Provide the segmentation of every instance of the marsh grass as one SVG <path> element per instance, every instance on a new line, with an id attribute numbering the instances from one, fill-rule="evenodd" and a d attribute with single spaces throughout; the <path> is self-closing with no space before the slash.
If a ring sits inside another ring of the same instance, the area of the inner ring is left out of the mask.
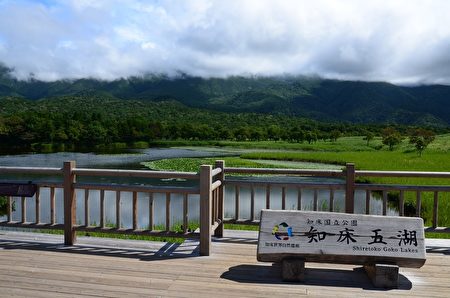
<path id="1" fill-rule="evenodd" d="M 435 142 L 420 156 L 414 151 L 409 150 L 409 144 L 403 144 L 395 151 L 380 150 L 378 151 L 356 151 L 330 152 L 326 151 L 308 152 L 290 152 L 286 151 L 274 152 L 262 152 L 244 153 L 240 157 L 251 160 L 255 159 L 299 161 L 316 162 L 334 164 L 345 166 L 346 163 L 351 162 L 355 163 L 357 169 L 372 170 L 399 171 L 425 171 L 448 172 L 450 169 L 450 136 L 449 134 L 437 137 Z M 367 183 L 394 184 L 419 185 L 449 185 L 449 179 L 431 178 L 387 178 L 363 177 L 358 179 Z M 439 193 L 439 209 L 438 226 L 450 226 L 450 193 Z M 422 206 L 421 215 L 424 219 L 425 225 L 431 225 L 434 196 L 432 192 L 422 192 Z M 405 192 L 405 202 L 411 205 L 415 206 L 416 202 L 416 192 Z"/>
<path id="2" fill-rule="evenodd" d="M 140 163 L 152 170 L 167 170 L 178 171 L 197 172 L 201 165 L 214 165 L 215 161 L 220 159 L 225 161 L 225 165 L 231 167 L 276 167 L 272 165 L 261 164 L 255 161 L 242 159 L 238 157 L 220 157 L 215 158 L 181 158 L 165 159 L 154 161 Z"/>
<path id="3" fill-rule="evenodd" d="M 281 141 L 187 141 L 183 140 L 169 141 L 159 141 L 148 144 L 153 147 L 196 146 L 194 147 L 209 146 L 224 148 L 256 149 L 275 150 L 317 151 L 339 152 L 352 151 L 389 151 L 387 147 L 383 146 L 381 137 L 375 137 L 368 145 L 363 136 L 349 136 L 339 138 L 334 142 L 321 140 L 310 144 L 305 142 L 301 143 L 297 142 Z M 425 151 L 424 154 L 430 151 L 446 152 L 450 152 L 450 133 L 436 136 L 435 141 L 431 143 Z M 409 144 L 409 140 L 406 136 L 401 143 L 395 147 L 395 151 L 415 153 L 413 144 Z"/>
<path id="4" fill-rule="evenodd" d="M 224 225 L 224 229 L 235 230 L 244 230 L 255 231 L 259 231 L 259 225 L 253 225 L 237 224 L 225 223 Z"/>
<path id="5" fill-rule="evenodd" d="M 450 239 L 450 234 L 441 233 L 425 232 L 425 237 L 428 238 L 435 238 L 446 239 Z"/>

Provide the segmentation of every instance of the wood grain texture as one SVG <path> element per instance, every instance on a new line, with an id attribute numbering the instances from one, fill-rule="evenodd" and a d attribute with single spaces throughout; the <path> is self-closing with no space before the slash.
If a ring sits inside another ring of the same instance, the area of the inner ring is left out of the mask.
<path id="1" fill-rule="evenodd" d="M 55 197 L 55 189 L 56 188 L 52 187 L 50 189 L 50 222 L 51 224 L 55 224 L 56 222 L 56 214 Z"/>
<path id="2" fill-rule="evenodd" d="M 26 197 L 21 197 L 21 221 L 22 223 L 26 223 L 27 221 L 26 215 L 27 211 Z"/>
<path id="3" fill-rule="evenodd" d="M 200 169 L 200 234 L 201 241 L 200 250 L 200 254 L 204 256 L 209 256 L 211 252 L 211 226 L 212 204 L 212 192 L 211 188 L 212 182 L 212 167 L 208 165 L 202 165 Z"/>
<path id="4" fill-rule="evenodd" d="M 38 224 L 40 223 L 40 189 L 38 186 L 35 196 L 35 207 L 35 223 Z"/>
<path id="5" fill-rule="evenodd" d="M 105 196 L 105 192 L 102 188 L 102 190 L 100 190 L 100 225 L 101 228 L 105 228 Z"/>
<path id="6" fill-rule="evenodd" d="M 225 180 L 224 171 L 225 164 L 224 160 L 217 160 L 215 163 L 216 168 L 215 170 L 216 172 L 219 168 L 221 172 L 217 174 L 217 177 L 218 181 L 221 181 L 221 185 L 219 189 L 217 190 L 218 198 L 218 212 L 217 216 L 220 223 L 217 229 L 215 229 L 214 234 L 215 237 L 223 237 L 224 226 L 223 222 L 224 218 L 224 208 L 225 188 L 223 184 L 224 178 Z M 184 218 L 187 220 L 187 217 Z"/>
<path id="7" fill-rule="evenodd" d="M 137 192 L 133 192 L 132 197 L 132 226 L 133 230 L 136 230 L 138 227 L 138 207 Z"/>
<path id="8" fill-rule="evenodd" d="M 236 239 L 242 232 L 225 230 L 224 239 L 212 242 L 212 255 L 208 257 L 199 257 L 195 249 L 199 242 L 187 242 L 167 252 L 168 244 L 143 241 L 132 241 L 79 237 L 76 245 L 68 249 L 61 246 L 62 236 L 29 233 L 25 236 L 8 235 L 5 231 L 0 237 L 0 284 L 2 297 L 178 297 L 298 297 L 309 295 L 315 297 L 375 297 L 386 296 L 425 297 L 448 297 L 450 274 L 450 257 L 444 253 L 429 253 L 427 263 L 421 269 L 407 268 L 400 268 L 399 283 L 398 289 L 392 289 L 387 292 L 375 289 L 362 269 L 352 265 L 342 265 L 319 263 L 306 263 L 305 278 L 302 283 L 288 283 L 280 281 L 281 266 L 257 262 L 256 257 L 256 245 L 232 243 L 226 239 Z M 191 250 L 185 257 L 181 257 L 187 250 Z"/>
<path id="9" fill-rule="evenodd" d="M 419 268 L 425 263 L 425 251 L 423 222 L 421 218 L 392 217 L 384 216 L 347 214 L 324 212 L 262 210 L 261 217 L 257 259 L 261 261 L 278 262 L 286 257 L 295 256 L 304 258 L 311 262 L 330 262 L 350 264 L 367 264 L 382 263 L 395 264 L 399 266 Z"/>
<path id="10" fill-rule="evenodd" d="M 355 165 L 352 163 L 347 163 L 346 168 L 346 182 L 345 203 L 345 207 L 346 213 L 353 213 L 354 211 L 354 203 L 355 181 Z"/>
<path id="11" fill-rule="evenodd" d="M 74 186 L 73 186 L 76 180 L 76 176 L 74 175 L 73 170 L 75 167 L 75 163 L 73 160 L 68 162 L 64 162 L 63 171 L 64 183 L 64 241 L 65 245 L 73 245 L 76 240 L 76 233 L 74 227 L 76 223 L 76 206 Z"/>

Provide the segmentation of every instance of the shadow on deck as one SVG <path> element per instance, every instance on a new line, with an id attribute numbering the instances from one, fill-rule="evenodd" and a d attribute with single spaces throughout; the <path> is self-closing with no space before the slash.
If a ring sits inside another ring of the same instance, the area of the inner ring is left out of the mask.
<path id="1" fill-rule="evenodd" d="M 337 287 L 352 288 L 360 288 L 365 290 L 388 291 L 391 289 L 385 289 L 375 288 L 365 273 L 363 267 L 359 267 L 351 269 L 344 269 L 312 268 L 307 267 L 305 273 L 305 280 L 301 284 L 315 286 Z M 245 265 L 240 265 L 229 268 L 227 272 L 223 273 L 221 277 L 233 281 L 242 283 L 287 284 L 300 284 L 294 282 L 283 282 L 281 279 L 281 267 L 276 263 L 271 266 Z M 399 286 L 397 290 L 410 290 L 412 287 L 412 283 L 404 274 L 399 274 Z"/>
<path id="2" fill-rule="evenodd" d="M 59 241 L 60 236 L 39 234 L 35 233 L 7 232 L 5 233 L 0 233 L 0 248 L 7 250 L 31 250 L 68 253 L 93 255 L 117 257 L 138 259 L 144 261 L 160 260 L 165 259 L 194 257 L 199 256 L 199 242 L 196 240 L 191 240 L 187 239 L 184 243 L 154 242 L 117 239 L 110 239 L 91 237 L 79 237 L 77 244 L 70 246 L 66 246 L 62 244 L 63 240 Z"/>

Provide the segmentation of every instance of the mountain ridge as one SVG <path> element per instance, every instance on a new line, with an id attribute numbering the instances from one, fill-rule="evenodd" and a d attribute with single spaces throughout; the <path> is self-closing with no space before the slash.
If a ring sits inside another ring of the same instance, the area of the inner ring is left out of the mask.
<path id="1" fill-rule="evenodd" d="M 269 77 L 249 77 L 207 78 L 193 77 L 185 75 L 174 78 L 162 76 L 153 76 L 124 78 L 113 81 L 102 81 L 94 79 L 63 80 L 51 82 L 45 82 L 34 79 L 20 81 L 12 77 L 9 69 L 0 66 L 0 98 L 11 96 L 34 100 L 73 95 L 88 91 L 103 96 L 111 96 L 122 100 L 163 101 L 171 100 L 179 102 L 186 106 L 228 112 L 248 112 L 306 117 L 323 121 L 336 121 L 358 123 L 400 124 L 426 126 L 450 126 L 450 86 L 440 85 L 414 86 L 400 86 L 384 82 L 345 81 L 299 76 Z"/>

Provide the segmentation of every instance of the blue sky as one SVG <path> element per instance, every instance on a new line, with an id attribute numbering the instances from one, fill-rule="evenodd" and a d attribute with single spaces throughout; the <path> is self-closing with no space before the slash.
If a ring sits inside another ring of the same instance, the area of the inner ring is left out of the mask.
<path id="1" fill-rule="evenodd" d="M 44 80 L 71 79 L 90 77 L 109 80 L 123 77 L 162 73 L 174 76 L 180 73 L 208 77 L 224 77 L 232 75 L 316 75 L 329 78 L 377 81 L 412 84 L 421 83 L 435 83 L 450 84 L 450 0 L 398 0 L 394 1 L 320 0 L 313 1 L 293 0 L 189 0 L 146 1 L 134 0 L 0 0 L 0 63 L 13 69 L 13 75 L 25 80 L 31 76 Z"/>

